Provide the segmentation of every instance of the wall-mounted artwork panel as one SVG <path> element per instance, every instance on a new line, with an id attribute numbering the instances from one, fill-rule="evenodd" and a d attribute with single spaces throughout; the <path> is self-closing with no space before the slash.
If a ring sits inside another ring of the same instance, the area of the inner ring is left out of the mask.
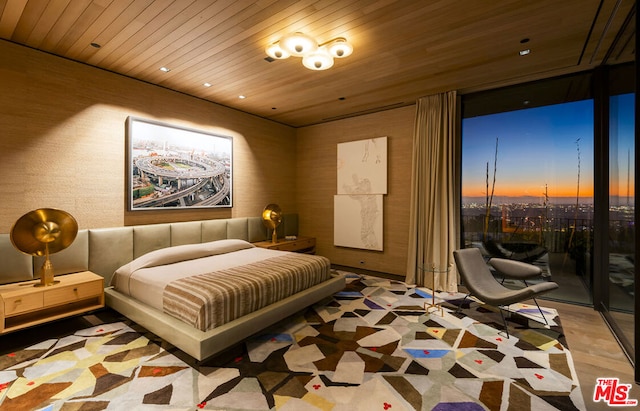
<path id="1" fill-rule="evenodd" d="M 387 137 L 374 138 L 337 144 L 337 194 L 387 194 Z"/>
<path id="2" fill-rule="evenodd" d="M 383 196 L 380 194 L 372 194 L 368 195 L 334 195 L 334 245 L 339 246 L 381 251 L 383 250 Z"/>
<path id="3" fill-rule="evenodd" d="M 130 210 L 177 209 L 232 207 L 232 158 L 233 146 L 232 137 L 210 133 L 130 116 L 127 120 L 127 152 L 128 202 Z"/>
<path id="4" fill-rule="evenodd" d="M 334 197 L 334 245 L 339 246 L 383 251 L 383 195 L 387 193 L 387 136 L 342 143 L 337 144 L 337 193 Z"/>

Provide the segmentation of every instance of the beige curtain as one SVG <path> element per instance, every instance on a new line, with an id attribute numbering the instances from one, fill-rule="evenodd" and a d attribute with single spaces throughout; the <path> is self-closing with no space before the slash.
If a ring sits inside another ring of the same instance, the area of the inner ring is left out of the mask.
<path id="1" fill-rule="evenodd" d="M 446 93 L 425 97 L 418 100 L 413 143 L 411 204 L 410 217 L 410 230 L 406 282 L 430 288 L 435 284 L 435 290 L 457 292 L 458 277 L 453 258 L 453 252 L 457 245 L 458 212 L 459 208 L 455 180 L 457 174 L 455 161 L 457 148 L 456 123 L 457 92 L 451 91 Z"/>

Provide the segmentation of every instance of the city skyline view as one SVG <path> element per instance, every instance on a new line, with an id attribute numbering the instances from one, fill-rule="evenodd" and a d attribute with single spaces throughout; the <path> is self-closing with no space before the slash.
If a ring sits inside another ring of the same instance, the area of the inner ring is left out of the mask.
<path id="1" fill-rule="evenodd" d="M 593 196 L 593 100 L 584 100 L 575 102 L 526 109 L 464 119 L 462 125 L 462 196 L 464 202 L 485 201 L 487 193 L 491 194 L 496 154 L 494 204 L 500 203 L 500 199 L 507 199 L 511 202 L 521 202 L 520 197 L 527 197 L 529 202 L 535 199 L 544 202 L 545 193 L 551 198 L 575 199 L 578 194 L 586 200 Z M 578 171 L 579 175 L 579 193 L 578 188 Z"/>
<path id="2" fill-rule="evenodd" d="M 593 99 L 532 108 L 464 119 L 462 123 L 462 194 L 463 204 L 486 201 L 487 190 L 491 195 L 496 154 L 494 204 L 518 202 L 527 203 L 543 203 L 546 194 L 551 202 L 557 203 L 576 202 L 576 196 L 580 197 L 580 203 L 591 203 L 593 195 Z M 617 143 L 613 148 L 612 165 L 616 167 L 616 172 L 612 173 L 611 194 L 623 197 L 628 194 L 633 196 L 633 175 L 627 171 L 633 169 L 626 153 L 633 151 L 633 93 L 614 97 L 611 104 L 617 107 L 616 116 L 610 120 L 612 133 L 616 133 Z"/>
<path id="3" fill-rule="evenodd" d="M 462 196 L 463 204 L 486 202 L 488 172 L 488 192 L 491 193 L 497 144 L 497 155 L 494 198 L 493 204 L 517 203 L 542 203 L 546 195 L 551 203 L 575 203 L 577 195 L 581 204 L 592 204 L 593 190 L 593 160 L 594 154 L 593 103 L 591 99 L 462 119 Z M 610 132 L 616 135 L 617 145 L 611 148 L 611 195 L 623 198 L 633 195 L 633 176 L 627 171 L 635 168 L 629 154 L 633 152 L 633 93 L 612 97 L 611 103 L 614 114 L 610 120 Z"/>

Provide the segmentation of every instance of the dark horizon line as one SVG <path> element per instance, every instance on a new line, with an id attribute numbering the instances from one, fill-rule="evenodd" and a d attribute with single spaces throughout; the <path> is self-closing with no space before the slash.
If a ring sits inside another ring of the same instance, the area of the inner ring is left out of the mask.
<path id="1" fill-rule="evenodd" d="M 500 205 L 500 203 L 506 203 L 510 204 L 515 203 L 539 203 L 541 206 L 543 202 L 543 196 L 498 196 L 494 195 L 492 205 Z M 576 204 L 576 197 L 563 196 L 553 197 L 549 196 L 547 201 L 552 204 Z M 462 196 L 462 203 L 468 203 L 472 202 L 486 204 L 486 196 Z M 582 196 L 577 199 L 580 204 L 593 204 L 594 200 L 592 196 Z M 626 200 L 626 196 L 618 196 L 618 199 L 623 201 Z M 632 196 L 629 200 L 633 200 Z"/>

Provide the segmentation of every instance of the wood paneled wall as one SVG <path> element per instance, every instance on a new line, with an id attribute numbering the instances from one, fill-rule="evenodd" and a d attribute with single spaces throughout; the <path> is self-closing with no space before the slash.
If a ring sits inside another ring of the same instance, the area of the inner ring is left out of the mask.
<path id="1" fill-rule="evenodd" d="M 276 202 L 287 212 L 299 212 L 301 234 L 318 237 L 318 254 L 326 255 L 336 264 L 404 275 L 406 263 L 410 192 L 411 150 L 415 107 L 411 106 L 303 128 L 295 129 L 202 100 L 0 40 L 0 195 L 0 233 L 8 233 L 16 220 L 27 211 L 42 207 L 62 208 L 75 216 L 81 229 L 229 217 L 258 216 L 266 204 Z M 234 208 L 129 212 L 126 207 L 125 122 L 128 116 L 135 116 L 232 136 L 234 147 Z M 333 246 L 333 196 L 336 192 L 336 156 L 338 143 L 382 136 L 388 136 L 389 169 L 388 174 L 389 194 L 384 197 L 384 251 L 378 252 Z"/>
<path id="2" fill-rule="evenodd" d="M 297 200 L 300 217 L 300 232 L 304 235 L 317 237 L 317 253 L 328 257 L 335 264 L 401 275 L 406 275 L 411 175 L 412 139 L 415 116 L 415 105 L 298 129 L 297 134 Z M 383 251 L 373 251 L 333 246 L 333 198 L 337 191 L 337 144 L 345 142 L 384 136 L 388 136 L 388 194 L 383 197 L 384 229 Z"/>
<path id="3" fill-rule="evenodd" d="M 0 40 L 0 233 L 8 233 L 16 220 L 27 211 L 42 207 L 62 208 L 75 216 L 81 229 L 215 218 L 259 216 L 264 206 L 272 202 L 278 203 L 285 212 L 298 212 L 296 205 L 295 129 L 202 100 Z M 232 136 L 234 147 L 234 208 L 129 212 L 126 208 L 125 121 L 128 116 L 136 116 Z"/>

